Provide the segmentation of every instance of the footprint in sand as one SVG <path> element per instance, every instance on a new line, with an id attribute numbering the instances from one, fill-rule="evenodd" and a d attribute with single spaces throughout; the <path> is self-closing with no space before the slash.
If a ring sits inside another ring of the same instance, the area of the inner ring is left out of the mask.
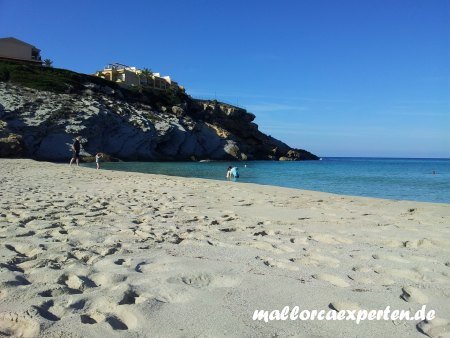
<path id="1" fill-rule="evenodd" d="M 340 265 L 340 261 L 337 259 L 329 256 L 321 255 L 317 253 L 311 252 L 313 253 L 306 254 L 299 258 L 294 259 L 295 263 L 303 265 L 318 266 L 326 265 L 327 266 L 336 268 Z"/>
<path id="2" fill-rule="evenodd" d="M 345 301 L 336 301 L 338 302 L 333 302 L 329 304 L 329 308 L 330 308 L 339 312 L 339 311 L 348 310 L 356 310 L 356 311 L 361 309 L 360 305 L 358 303 Z"/>
<path id="3" fill-rule="evenodd" d="M 318 280 L 326 281 L 333 285 L 341 287 L 346 287 L 350 286 L 350 284 L 340 277 L 334 275 L 321 273 L 319 274 L 312 275 L 312 277 Z"/>
<path id="4" fill-rule="evenodd" d="M 219 229 L 220 231 L 225 232 L 233 232 L 237 231 L 237 229 L 233 227 L 229 227 L 231 228 L 223 228 Z"/>
<path id="5" fill-rule="evenodd" d="M 354 242 L 352 240 L 342 236 L 337 235 L 333 235 L 325 233 L 310 233 L 308 237 L 309 240 L 312 240 L 320 243 L 327 244 L 350 244 Z"/>
<path id="6" fill-rule="evenodd" d="M 402 258 L 394 255 L 374 254 L 372 256 L 373 259 L 380 260 L 387 260 L 393 262 L 405 264 L 407 264 L 411 262 L 407 259 Z"/>
<path id="7" fill-rule="evenodd" d="M 287 252 L 291 252 L 295 249 L 282 245 L 277 245 L 267 242 L 268 241 L 256 240 L 258 241 L 250 242 L 245 242 L 241 243 L 257 249 L 264 251 L 268 251 L 277 254 L 281 254 Z"/>
<path id="8" fill-rule="evenodd" d="M 299 267 L 296 266 L 292 264 L 292 261 L 285 259 L 287 260 L 276 260 L 272 258 L 268 257 L 269 258 L 263 258 L 258 256 L 256 258 L 262 261 L 267 266 L 271 267 L 275 267 L 292 271 L 300 271 Z"/>
<path id="9" fill-rule="evenodd" d="M 105 320 L 111 327 L 114 330 L 128 330 L 128 327 L 121 319 L 114 315 L 111 315 L 107 317 L 106 316 Z"/>
<path id="10" fill-rule="evenodd" d="M 91 252 L 84 249 L 77 249 L 79 250 L 74 250 L 68 254 L 68 258 L 74 258 L 79 261 L 90 265 L 97 256 L 94 256 Z"/>
<path id="11" fill-rule="evenodd" d="M 96 324 L 97 322 L 97 320 L 96 320 L 90 316 L 86 314 L 80 316 L 81 323 L 86 324 Z"/>
<path id="12" fill-rule="evenodd" d="M 399 297 L 407 302 L 414 302 L 422 304 L 424 304 L 428 303 L 428 296 L 427 296 L 420 290 L 414 287 L 410 286 L 407 286 L 402 288 L 402 295 Z"/>
<path id="13" fill-rule="evenodd" d="M 171 277 L 166 281 L 169 283 L 181 283 L 188 286 L 196 288 L 204 288 L 210 285 L 212 278 L 209 274 L 200 273 L 200 274 L 185 275 L 181 275 L 176 277 Z"/>
<path id="14" fill-rule="evenodd" d="M 137 325 L 137 319 L 135 315 L 131 312 L 129 308 L 121 311 L 117 305 L 114 313 L 104 313 L 100 311 L 94 311 L 80 315 L 80 319 L 81 323 L 88 325 L 96 325 L 94 324 L 105 322 L 109 324 L 113 330 L 127 330 L 135 328 Z"/>
<path id="15" fill-rule="evenodd" d="M 127 304 L 128 305 L 133 304 L 137 304 L 145 302 L 147 299 L 147 297 L 140 296 L 136 291 L 131 288 L 124 292 L 124 293 L 121 300 L 119 301 L 118 305 L 123 305 Z"/>
<path id="16" fill-rule="evenodd" d="M 398 280 L 399 279 L 408 280 L 413 282 L 420 283 L 427 280 L 425 279 L 427 279 L 424 275 L 424 274 L 419 272 L 412 269 L 384 269 L 380 267 L 381 268 L 377 268 L 373 271 L 379 274 L 386 274 Z"/>
<path id="17" fill-rule="evenodd" d="M 84 276 L 79 276 L 71 274 L 63 274 L 58 280 L 58 284 L 61 284 L 66 286 L 71 290 L 77 290 L 82 293 L 83 292 L 88 288 L 92 288 L 97 287 L 96 283 L 90 279 Z"/>
<path id="18" fill-rule="evenodd" d="M 106 287 L 113 287 L 118 285 L 123 282 L 129 278 L 127 276 L 123 274 L 119 274 L 104 272 L 101 272 L 90 275 L 91 283 L 92 285 Z"/>
<path id="19" fill-rule="evenodd" d="M 424 238 L 419 240 L 405 241 L 403 242 L 403 246 L 407 248 L 431 248 L 442 247 L 446 245 L 442 245 L 436 241 L 427 239 L 428 238 Z"/>
<path id="20" fill-rule="evenodd" d="M 27 314 L 23 314 L 25 315 L 9 312 L 0 313 L 0 335 L 3 336 L 10 337 L 8 336 L 15 337 L 32 338 L 38 336 L 40 332 L 40 327 L 39 323 Z"/>
<path id="21" fill-rule="evenodd" d="M 221 274 L 219 275 L 215 274 L 201 273 L 196 274 L 185 274 L 174 277 L 170 277 L 167 281 L 168 283 L 183 284 L 192 287 L 200 289 L 208 287 L 214 287 L 218 288 L 225 287 L 233 287 L 239 283 L 239 279 L 236 278 L 230 275 L 224 274 L 226 275 Z"/>
<path id="22" fill-rule="evenodd" d="M 33 307 L 40 316 L 50 321 L 59 321 L 62 316 L 64 309 L 60 306 L 55 306 L 54 300 L 50 300 L 43 303 L 39 306 L 33 306 Z"/>
<path id="23" fill-rule="evenodd" d="M 114 264 L 123 266 L 128 267 L 132 266 L 131 265 L 131 259 L 123 259 L 121 258 L 116 260 L 115 259 Z"/>
<path id="24" fill-rule="evenodd" d="M 432 320 L 424 320 L 417 324 L 417 329 L 421 332 L 428 336 L 433 338 L 444 337 L 450 337 L 450 324 L 448 320 L 441 318 L 435 318 Z"/>
<path id="25" fill-rule="evenodd" d="M 8 286 L 24 286 L 31 285 L 31 282 L 23 276 L 19 275 L 16 275 L 15 278 L 15 280 L 11 281 L 4 282 Z"/>

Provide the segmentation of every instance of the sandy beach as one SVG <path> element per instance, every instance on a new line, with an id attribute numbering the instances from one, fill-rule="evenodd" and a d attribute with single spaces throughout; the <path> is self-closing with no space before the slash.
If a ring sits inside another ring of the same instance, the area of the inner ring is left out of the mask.
<path id="1" fill-rule="evenodd" d="M 28 160 L 12 160 L 0 159 L 0 336 L 35 337 L 214 337 L 222 336 L 379 337 L 441 337 L 450 336 L 450 205 L 365 198 L 249 184 L 101 170 Z M 436 311 L 437 318 L 431 321 L 384 320 L 355 322 L 351 321 L 287 320 L 253 321 L 254 310 L 281 310 L 286 306 L 309 310 L 395 309 L 417 311 L 423 306 Z"/>

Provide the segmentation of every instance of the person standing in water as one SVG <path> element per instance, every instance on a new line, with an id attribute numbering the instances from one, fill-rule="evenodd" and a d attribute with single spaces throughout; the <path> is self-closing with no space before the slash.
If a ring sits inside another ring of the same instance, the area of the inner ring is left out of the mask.
<path id="1" fill-rule="evenodd" d="M 96 168 L 99 169 L 100 167 L 100 158 L 103 158 L 103 153 L 97 153 L 95 157 L 96 163 Z"/>
<path id="2" fill-rule="evenodd" d="M 79 164 L 80 152 L 81 148 L 80 139 L 81 141 L 81 136 L 77 136 L 75 139 L 75 140 L 71 147 L 72 149 L 72 157 L 70 161 L 70 167 L 75 160 L 76 162 L 77 167 Z"/>
<path id="3" fill-rule="evenodd" d="M 238 169 L 237 167 L 232 167 L 230 171 L 231 177 L 235 178 L 239 178 L 239 174 Z"/>
<path id="4" fill-rule="evenodd" d="M 226 178 L 231 178 L 231 171 L 232 167 L 230 165 L 227 169 Z"/>

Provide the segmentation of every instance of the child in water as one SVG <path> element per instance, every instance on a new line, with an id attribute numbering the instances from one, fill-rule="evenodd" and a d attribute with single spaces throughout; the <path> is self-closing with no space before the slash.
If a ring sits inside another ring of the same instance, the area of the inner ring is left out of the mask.
<path id="1" fill-rule="evenodd" d="M 100 158 L 103 158 L 103 153 L 97 153 L 95 157 L 96 162 L 96 166 L 98 170 L 100 167 Z"/>
<path id="2" fill-rule="evenodd" d="M 231 171 L 232 167 L 230 165 L 227 169 L 226 178 L 231 178 Z"/>

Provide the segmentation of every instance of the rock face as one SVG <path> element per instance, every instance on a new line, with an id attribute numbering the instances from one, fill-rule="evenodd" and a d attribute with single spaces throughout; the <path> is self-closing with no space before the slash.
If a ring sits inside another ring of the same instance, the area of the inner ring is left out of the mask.
<path id="1" fill-rule="evenodd" d="M 7 128 L 7 124 L 0 120 L 0 157 L 19 157 L 23 155 L 23 151 L 22 138 L 18 135 L 13 133 Z"/>
<path id="2" fill-rule="evenodd" d="M 253 122 L 255 116 L 240 108 L 214 101 L 195 100 L 187 96 L 177 100 L 175 105 L 169 106 L 143 94 L 137 99 L 128 99 L 126 90 L 83 81 L 81 89 L 56 92 L 34 89 L 9 81 L 2 81 L 0 87 L 0 157 L 27 157 L 37 159 L 59 161 L 67 160 L 71 156 L 70 147 L 75 136 L 82 136 L 82 156 L 92 156 L 98 151 L 122 160 L 156 160 L 160 161 L 185 160 L 302 160 L 318 159 L 315 155 L 303 150 L 293 149 L 281 142 L 260 132 Z"/>

